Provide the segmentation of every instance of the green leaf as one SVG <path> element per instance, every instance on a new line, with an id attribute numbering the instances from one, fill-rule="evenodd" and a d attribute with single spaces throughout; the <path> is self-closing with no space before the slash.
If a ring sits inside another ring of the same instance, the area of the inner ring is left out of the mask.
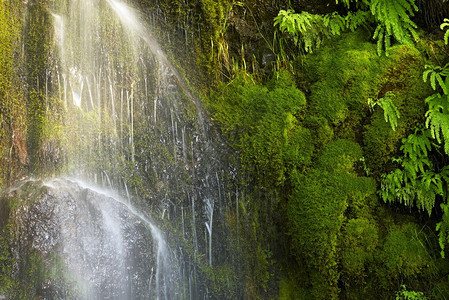
<path id="1" fill-rule="evenodd" d="M 435 79 L 436 77 L 436 73 L 434 72 L 431 73 L 430 81 L 432 89 L 435 90 L 436 88 L 436 83 Z"/>
<path id="2" fill-rule="evenodd" d="M 400 115 L 399 111 L 395 105 L 394 104 L 392 100 L 395 96 L 393 92 L 387 92 L 384 96 L 384 97 L 377 100 L 376 104 L 378 104 L 384 111 L 384 118 L 386 122 L 389 122 L 391 127 L 393 131 L 395 131 Z M 375 103 L 371 105 L 374 107 Z"/>

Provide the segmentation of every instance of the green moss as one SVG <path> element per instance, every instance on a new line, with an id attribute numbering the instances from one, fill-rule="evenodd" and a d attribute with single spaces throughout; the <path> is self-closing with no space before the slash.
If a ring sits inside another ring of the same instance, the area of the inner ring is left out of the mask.
<path id="1" fill-rule="evenodd" d="M 337 265 L 337 244 L 339 232 L 344 220 L 344 212 L 348 206 L 344 180 L 348 180 L 347 176 L 331 174 L 327 171 L 312 169 L 308 174 L 297 178 L 296 187 L 288 203 L 288 215 L 292 239 L 292 246 L 299 262 L 302 260 L 306 261 L 306 266 L 309 271 L 313 297 L 317 299 L 334 298 L 338 295 L 337 283 L 339 276 Z"/>
<path id="2" fill-rule="evenodd" d="M 341 126 L 346 120 L 351 119 L 352 126 L 346 130 L 353 130 L 361 121 L 367 110 L 366 102 L 368 98 L 376 96 L 377 82 L 380 77 L 384 58 L 378 56 L 374 45 L 367 41 L 365 32 L 360 30 L 354 33 L 344 35 L 341 39 L 337 40 L 334 45 L 322 48 L 315 54 L 306 57 L 305 62 L 300 68 L 303 79 L 312 83 L 310 90 L 310 109 L 312 114 L 325 117 L 333 126 Z"/>
<path id="3" fill-rule="evenodd" d="M 310 142 L 311 136 L 308 130 L 298 126 L 302 111 L 306 102 L 304 94 L 295 87 L 291 77 L 282 75 L 279 79 L 275 78 L 268 84 L 269 88 L 248 82 L 240 76 L 230 84 L 223 88 L 221 94 L 217 94 L 211 104 L 214 114 L 214 119 L 220 124 L 223 131 L 230 140 L 232 146 L 241 153 L 241 162 L 248 168 L 254 168 L 259 177 L 260 182 L 271 184 L 280 184 L 285 180 L 287 163 L 296 166 L 309 163 L 313 148 Z"/>
<path id="4" fill-rule="evenodd" d="M 362 155 L 362 151 L 360 146 L 353 142 L 347 140 L 339 139 L 325 147 L 321 155 L 318 160 L 318 167 L 324 170 L 336 172 L 350 172 L 353 170 L 354 164 Z"/>
<path id="5" fill-rule="evenodd" d="M 338 140 L 328 144 L 321 152 L 314 167 L 304 174 L 295 175 L 294 189 L 289 199 L 287 211 L 293 250 L 299 264 L 306 269 L 309 276 L 307 283 L 303 287 L 310 289 L 313 298 L 320 299 L 337 298 L 339 294 L 339 288 L 337 283 L 341 280 L 348 286 L 355 283 L 362 283 L 367 273 L 367 268 L 373 261 L 379 238 L 377 225 L 373 218 L 374 210 L 378 202 L 376 196 L 376 185 L 373 179 L 357 176 L 357 163 L 362 154 L 361 147 L 356 143 L 346 140 Z"/>
<path id="6" fill-rule="evenodd" d="M 319 157 L 317 166 L 304 175 L 298 175 L 295 182 L 295 188 L 288 202 L 288 215 L 292 239 L 292 245 L 299 262 L 304 260 L 309 271 L 313 297 L 317 299 L 333 298 L 337 297 L 339 289 L 337 283 L 340 276 L 337 266 L 337 252 L 338 240 L 345 218 L 344 214 L 349 204 L 349 195 L 352 191 L 350 187 L 354 179 L 353 173 L 353 165 L 361 154 L 361 148 L 351 141 L 339 140 L 328 145 Z"/>
<path id="7" fill-rule="evenodd" d="M 208 265 L 202 265 L 201 268 L 202 272 L 206 275 L 207 286 L 210 290 L 216 299 L 235 299 L 237 296 L 238 280 L 238 276 L 234 273 L 232 269 L 227 266 L 216 266 L 212 267 Z"/>
<path id="8" fill-rule="evenodd" d="M 397 282 L 403 278 L 410 280 L 414 279 L 418 282 L 425 284 L 425 280 L 430 280 L 432 277 L 432 271 L 431 267 L 433 264 L 430 256 L 425 246 L 422 233 L 416 225 L 412 223 L 406 223 L 401 226 L 397 226 L 389 231 L 381 252 L 377 253 L 376 258 L 381 265 L 376 270 L 377 276 L 383 287 L 387 289 L 394 289 L 398 290 Z"/>
<path id="9" fill-rule="evenodd" d="M 364 283 L 366 275 L 366 267 L 373 262 L 376 249 L 379 242 L 378 231 L 376 224 L 365 218 L 349 219 L 344 228 L 340 246 L 341 256 L 342 277 L 348 286 L 352 283 Z"/>
<path id="10" fill-rule="evenodd" d="M 25 104 L 23 103 L 21 95 L 23 87 L 19 86 L 20 79 L 18 74 L 21 67 L 21 38 L 23 22 L 22 20 L 23 6 L 20 1 L 0 1 L 0 106 L 0 188 L 3 187 L 17 176 L 22 166 L 26 163 L 27 159 L 26 149 L 22 146 L 22 133 L 26 131 L 25 116 Z"/>
<path id="11" fill-rule="evenodd" d="M 279 300 L 303 300 L 310 299 L 311 295 L 307 293 L 307 290 L 299 286 L 298 285 L 295 281 L 286 279 L 284 279 L 280 281 L 279 286 Z"/>
<path id="12" fill-rule="evenodd" d="M 48 73 L 52 68 L 52 62 L 54 46 L 53 33 L 51 20 L 51 16 L 43 3 L 30 3 L 26 21 L 24 42 L 25 46 L 26 62 L 26 72 L 28 88 L 27 101 L 28 112 L 27 121 L 29 128 L 27 139 L 27 146 L 30 157 L 30 171 L 39 174 L 50 173 L 49 166 L 55 165 L 52 157 L 54 153 L 45 152 L 53 146 L 47 146 L 45 131 L 47 132 L 47 138 L 50 129 L 49 125 L 55 122 L 60 115 L 56 113 L 62 105 L 52 97 L 51 83 L 48 83 Z"/>
<path id="13" fill-rule="evenodd" d="M 15 219 L 16 209 L 23 205 L 27 205 L 27 201 L 33 201 L 36 193 L 41 193 L 41 190 L 36 190 L 30 196 L 27 192 L 8 199 L 4 198 L 0 198 L 0 208 L 4 211 L 8 211 L 8 216 L 0 224 L 0 294 L 5 295 L 9 299 L 32 299 L 39 295 L 42 284 L 46 275 L 42 258 L 36 251 L 32 249 L 28 241 L 21 236 L 17 236 L 17 223 Z M 33 191 L 32 184 L 29 184 L 29 190 L 26 186 L 24 190 Z M 14 246 L 20 245 L 20 250 L 12 248 Z"/>
<path id="14" fill-rule="evenodd" d="M 390 91 L 395 94 L 394 104 L 398 107 L 401 116 L 398 121 L 398 126 L 395 131 L 389 128 L 389 124 L 386 125 L 383 117 L 383 113 L 380 109 L 374 111 L 369 124 L 365 125 L 363 135 L 364 149 L 367 165 L 378 177 L 383 170 L 389 172 L 388 164 L 392 156 L 395 156 L 400 144 L 401 139 L 409 134 L 415 128 L 418 123 L 423 122 L 426 106 L 424 100 L 431 92 L 429 88 L 422 80 L 423 67 L 425 63 L 424 57 L 415 48 L 408 46 L 402 45 L 393 47 L 391 49 L 390 59 L 379 83 L 379 97 L 382 97 L 386 92 Z"/>

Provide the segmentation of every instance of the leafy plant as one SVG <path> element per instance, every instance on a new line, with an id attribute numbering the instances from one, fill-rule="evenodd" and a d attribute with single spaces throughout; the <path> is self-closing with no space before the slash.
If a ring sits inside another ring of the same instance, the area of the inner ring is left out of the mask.
<path id="1" fill-rule="evenodd" d="M 349 11 L 346 17 L 345 16 L 346 27 L 352 31 L 352 32 L 356 30 L 357 28 L 366 24 L 372 21 L 372 16 L 370 12 L 362 10 L 358 10 L 354 12 Z"/>
<path id="2" fill-rule="evenodd" d="M 417 41 L 417 35 L 415 29 L 417 26 L 410 18 L 410 16 L 414 16 L 414 11 L 418 11 L 418 7 L 414 3 L 415 0 L 371 0 L 370 5 L 370 9 L 378 24 L 374 34 L 373 38 L 377 39 L 378 53 L 380 56 L 384 44 L 387 56 L 391 43 L 391 38 L 394 37 L 399 43 L 406 44 L 412 44 L 412 39 Z"/>
<path id="3" fill-rule="evenodd" d="M 321 46 L 326 39 L 339 35 L 344 31 L 348 29 L 352 31 L 364 24 L 369 20 L 370 16 L 369 12 L 360 10 L 355 12 L 348 12 L 347 16 L 342 16 L 336 12 L 323 15 L 313 14 L 304 11 L 300 13 L 296 13 L 291 9 L 286 11 L 282 9 L 279 13 L 278 16 L 274 18 L 274 26 L 278 26 L 281 33 L 288 33 L 296 46 L 310 53 Z"/>
<path id="4" fill-rule="evenodd" d="M 430 129 L 433 138 L 436 139 L 439 144 L 444 144 L 444 149 L 446 154 L 449 154 L 449 76 L 449 64 L 447 64 L 443 67 L 437 66 L 426 65 L 427 70 L 423 72 L 423 79 L 426 83 L 429 78 L 432 89 L 437 90 L 439 86 L 444 94 L 436 93 L 426 98 L 425 101 L 428 104 L 429 108 L 425 115 L 426 117 L 426 127 Z"/>
<path id="5" fill-rule="evenodd" d="M 423 81 L 426 82 L 430 76 L 430 83 L 434 91 L 435 90 L 437 89 L 437 82 L 441 89 L 442 89 L 444 94 L 448 96 L 449 90 L 449 78 L 447 77 L 449 74 L 449 63 L 443 67 L 439 66 L 427 65 L 424 67 L 429 70 L 424 71 L 423 76 Z"/>
<path id="6" fill-rule="evenodd" d="M 445 18 L 443 23 L 440 26 L 441 30 L 444 30 L 445 27 L 449 27 L 449 19 Z M 445 33 L 444 38 L 445 45 L 446 44 L 448 44 L 449 38 L 449 28 L 448 28 Z"/>
<path id="7" fill-rule="evenodd" d="M 430 214 L 435 205 L 435 197 L 438 195 L 443 196 L 444 192 L 443 185 L 448 183 L 445 169 L 438 173 L 431 162 L 428 157 L 428 153 L 431 149 L 431 144 L 430 140 L 431 136 L 430 132 L 427 130 L 416 129 L 414 133 L 403 139 L 403 144 L 400 149 L 403 151 L 404 155 L 400 158 L 393 159 L 394 162 L 399 163 L 401 167 L 386 175 L 382 175 L 381 189 L 380 194 L 382 198 L 385 202 L 399 202 L 408 206 L 416 206 Z"/>
<path id="8" fill-rule="evenodd" d="M 279 26 L 279 29 L 282 33 L 287 32 L 296 46 L 300 46 L 307 52 L 313 52 L 313 48 L 318 48 L 321 44 L 323 40 L 323 32 L 324 22 L 320 15 L 311 14 L 307 12 L 296 13 L 292 10 L 281 10 L 278 15 L 274 20 L 274 26 Z M 337 22 L 333 25 L 336 26 Z M 330 20 L 328 20 L 329 25 Z"/>
<path id="9" fill-rule="evenodd" d="M 379 105 L 384 111 L 384 118 L 386 122 L 389 122 L 393 131 L 396 129 L 398 120 L 400 118 L 400 114 L 399 111 L 395 105 L 394 106 L 393 100 L 395 96 L 393 92 L 390 91 L 385 94 L 383 98 L 381 98 L 376 101 L 373 101 L 370 97 L 368 100 L 368 104 L 372 110 L 377 105 Z"/>
<path id="10" fill-rule="evenodd" d="M 396 292 L 396 300 L 425 300 L 428 298 L 423 294 L 425 293 L 413 291 L 408 291 L 405 285 L 401 285 L 401 291 Z"/>
<path id="11" fill-rule="evenodd" d="M 360 26 L 366 23 L 373 23 L 377 25 L 372 38 L 377 39 L 378 52 L 379 56 L 384 48 L 387 55 L 393 39 L 402 44 L 411 44 L 418 39 L 416 31 L 417 25 L 410 19 L 419 8 L 414 4 L 415 0 L 367 0 L 359 1 L 343 0 L 342 2 L 348 9 L 351 2 L 357 3 L 358 10 L 354 12 L 348 11 L 347 16 L 342 16 L 335 12 L 324 15 L 311 14 L 307 12 L 296 13 L 292 10 L 281 10 L 275 19 L 274 26 L 279 26 L 280 31 L 283 33 L 287 32 L 294 42 L 296 46 L 303 48 L 307 52 L 312 52 L 314 47 L 318 48 L 323 42 L 327 38 L 341 34 L 344 30 L 349 29 L 353 31 Z M 336 0 L 337 5 L 340 1 Z"/>
<path id="12" fill-rule="evenodd" d="M 444 143 L 444 149 L 446 154 L 449 154 L 449 117 L 447 103 L 447 98 L 443 97 L 439 94 L 435 94 L 427 98 L 426 101 L 429 106 L 429 108 L 425 115 L 426 117 L 426 127 L 429 128 L 432 136 L 440 144 Z"/>

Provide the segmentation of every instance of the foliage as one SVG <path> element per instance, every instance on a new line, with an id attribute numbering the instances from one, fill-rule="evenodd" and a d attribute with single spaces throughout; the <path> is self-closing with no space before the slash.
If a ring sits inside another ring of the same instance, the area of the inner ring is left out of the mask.
<path id="1" fill-rule="evenodd" d="M 401 285 L 401 290 L 397 292 L 396 293 L 396 300 L 424 300 L 428 298 L 424 296 L 424 293 L 420 292 L 412 291 L 408 291 L 405 285 Z"/>
<path id="2" fill-rule="evenodd" d="M 422 273 L 427 273 L 430 261 L 430 256 L 421 240 L 419 234 L 419 230 L 415 224 L 411 223 L 406 223 L 400 227 L 394 228 L 388 232 L 382 251 L 378 257 L 386 269 L 379 272 L 385 271 L 386 276 L 391 279 L 396 277 L 405 276 L 409 278 L 415 277 Z"/>
<path id="3" fill-rule="evenodd" d="M 394 105 L 393 100 L 395 95 L 391 92 L 390 91 L 385 94 L 383 98 L 381 98 L 374 102 L 370 97 L 368 100 L 368 104 L 372 110 L 376 105 L 378 105 L 383 109 L 384 113 L 384 118 L 386 122 L 389 122 L 391 127 L 394 132 L 396 128 L 399 117 L 400 119 L 400 114 L 396 106 Z"/>
<path id="4" fill-rule="evenodd" d="M 359 9 L 354 12 L 348 12 L 346 16 L 341 16 L 336 12 L 331 13 L 324 15 L 311 14 L 304 11 L 298 14 L 291 10 L 281 10 L 278 15 L 274 20 L 274 25 L 279 27 L 280 33 L 288 33 L 292 38 L 295 44 L 307 52 L 312 52 L 315 48 L 319 48 L 325 39 L 329 39 L 330 37 L 339 35 L 344 31 L 348 29 L 353 31 L 360 26 L 369 23 L 377 24 L 373 37 L 377 42 L 377 48 L 379 56 L 384 48 L 388 56 L 392 42 L 392 38 L 402 44 L 412 45 L 413 40 L 419 39 L 415 30 L 417 26 L 411 19 L 419 8 L 414 4 L 415 0 L 371 0 L 369 1 L 354 1 L 360 4 Z M 348 8 L 351 1 L 346 0 L 342 2 Z"/>
<path id="5" fill-rule="evenodd" d="M 433 90 L 437 90 L 437 84 L 442 89 L 444 94 L 447 95 L 449 91 L 449 80 L 447 77 L 449 74 L 449 64 L 447 64 L 443 67 L 439 66 L 427 65 L 424 67 L 429 70 L 427 70 L 423 72 L 423 82 L 427 82 L 430 74 L 430 83 Z"/>
<path id="6" fill-rule="evenodd" d="M 425 83 L 429 77 L 430 79 L 430 83 L 433 90 L 437 90 L 439 88 L 443 93 L 436 93 L 426 98 L 425 100 L 429 107 L 426 113 L 426 127 L 430 129 L 433 138 L 437 140 L 438 143 L 444 145 L 445 154 L 449 154 L 449 79 L 449 64 L 447 64 L 443 67 L 437 66 L 426 65 L 427 70 L 423 73 L 423 79 Z"/>
<path id="7" fill-rule="evenodd" d="M 366 99 L 372 97 L 376 92 L 375 87 L 381 75 L 383 59 L 376 55 L 374 46 L 367 41 L 363 31 L 356 32 L 347 34 L 334 43 L 332 47 L 324 47 L 318 52 L 308 56 L 308 58 L 299 70 L 305 80 L 311 82 L 310 91 L 310 113 L 315 116 L 322 116 L 332 125 L 337 126 L 341 124 L 347 119 L 352 119 L 354 125 L 365 112 L 366 108 Z"/>
<path id="8" fill-rule="evenodd" d="M 442 202 L 441 207 L 443 211 L 442 220 L 437 224 L 436 229 L 439 233 L 439 243 L 441 250 L 440 254 L 443 259 L 445 256 L 445 249 L 446 244 L 449 244 L 449 207 L 447 203 L 443 203 Z"/>
<path id="9" fill-rule="evenodd" d="M 436 195 L 443 196 L 444 192 L 443 185 L 447 178 L 446 174 L 448 170 L 444 169 L 440 172 L 436 171 L 432 163 L 429 158 L 428 153 L 431 149 L 430 132 L 427 130 L 416 129 L 414 134 L 412 134 L 402 140 L 403 144 L 401 148 L 405 156 L 393 160 L 400 164 L 401 168 L 396 169 L 390 173 L 382 176 L 382 181 L 380 194 L 384 201 L 392 203 L 397 201 L 405 205 L 412 206 L 416 205 L 420 209 L 424 210 L 430 215 L 435 205 Z"/>
<path id="10" fill-rule="evenodd" d="M 278 27 L 281 33 L 286 33 L 291 36 L 295 45 L 307 52 L 312 53 L 316 49 L 320 48 L 324 41 L 334 36 L 338 36 L 339 35 L 348 28 L 352 31 L 366 22 L 370 15 L 363 11 L 349 12 L 346 16 L 342 16 L 335 12 L 325 15 L 311 14 L 304 11 L 300 13 L 296 13 L 290 9 L 286 11 L 282 9 L 274 20 L 274 26 Z"/>
<path id="11" fill-rule="evenodd" d="M 341 240 L 341 257 L 342 277 L 348 281 L 351 279 L 358 283 L 363 283 L 364 277 L 366 270 L 374 260 L 374 255 L 379 242 L 379 235 L 377 225 L 370 220 L 365 218 L 356 218 L 348 220 L 348 221 L 344 228 Z"/>
<path id="12" fill-rule="evenodd" d="M 394 132 L 391 128 L 391 124 L 385 123 L 385 116 L 382 110 L 375 110 L 371 116 L 370 122 L 364 126 L 364 148 L 367 167 L 371 169 L 374 176 L 380 179 L 381 173 L 389 173 L 395 166 L 390 163 L 391 157 L 397 155 L 397 151 L 400 147 L 402 138 L 410 132 L 410 128 L 414 128 L 417 123 L 424 122 L 425 106 L 423 103 L 423 99 L 428 96 L 431 91 L 429 87 L 422 81 L 423 61 L 422 56 L 417 50 L 409 46 L 403 45 L 391 47 L 390 54 L 386 61 L 383 73 L 377 83 L 380 89 L 379 94 L 384 95 L 387 93 L 394 93 L 395 97 L 393 102 L 399 112 L 401 117 L 398 122 Z"/>
<path id="13" fill-rule="evenodd" d="M 394 37 L 399 43 L 411 45 L 413 41 L 417 39 L 417 35 L 415 31 L 416 25 L 410 18 L 410 16 L 414 16 L 414 11 L 419 10 L 415 4 L 415 0 L 370 0 L 370 9 L 378 24 L 372 38 L 377 39 L 378 50 L 379 56 L 384 44 L 386 52 L 388 56 L 388 51 L 391 45 L 391 37 Z"/>
<path id="14" fill-rule="evenodd" d="M 445 18 L 443 23 L 440 26 L 441 30 L 445 30 L 443 29 L 449 26 L 449 19 Z M 444 36 L 444 40 L 445 44 L 448 44 L 449 40 L 449 28 L 448 28 L 445 33 Z"/>
<path id="15" fill-rule="evenodd" d="M 427 70 L 423 72 L 422 80 L 425 82 L 429 81 L 432 89 L 438 92 L 426 98 L 425 101 L 428 105 L 428 109 L 425 115 L 426 119 L 425 128 L 418 134 L 417 130 L 407 138 L 403 140 L 403 145 L 400 149 L 404 152 L 404 157 L 394 160 L 402 166 L 387 175 L 383 175 L 381 195 L 384 201 L 392 202 L 396 201 L 411 206 L 415 204 L 430 215 L 438 199 L 442 199 L 441 208 L 443 212 L 442 220 L 437 224 L 436 229 L 439 233 L 439 242 L 443 258 L 448 231 L 447 220 L 447 187 L 449 183 L 449 165 L 435 166 L 429 158 L 429 153 L 443 144 L 445 155 L 449 154 L 449 109 L 448 105 L 449 79 L 449 63 L 442 67 L 438 66 L 426 65 Z M 438 144 L 431 144 L 431 138 L 435 139 Z"/>

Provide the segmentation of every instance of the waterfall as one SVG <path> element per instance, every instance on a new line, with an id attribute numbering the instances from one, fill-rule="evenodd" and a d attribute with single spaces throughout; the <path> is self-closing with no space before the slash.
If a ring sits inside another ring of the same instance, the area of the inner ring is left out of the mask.
<path id="1" fill-rule="evenodd" d="M 54 254 L 63 275 L 60 280 L 48 281 L 46 289 L 50 298 L 57 294 L 80 299 L 108 298 L 113 299 L 163 299 L 208 298 L 209 291 L 201 277 L 199 265 L 218 265 L 213 244 L 222 242 L 213 236 L 220 226 L 215 226 L 225 214 L 219 213 L 221 202 L 221 184 L 218 177 L 222 167 L 218 152 L 219 145 L 199 102 L 155 39 L 139 12 L 127 3 L 115 0 L 56 0 L 47 8 L 53 19 L 57 77 L 57 83 L 45 82 L 45 93 L 57 97 L 64 105 L 64 147 L 66 164 L 61 172 L 64 176 L 47 181 L 41 185 L 47 195 L 34 204 L 27 204 L 28 209 L 47 217 L 37 221 L 36 226 L 50 230 L 37 232 L 31 238 L 34 248 Z M 40 208 L 51 208 L 56 214 L 48 216 Z M 44 256 L 45 264 L 54 263 L 54 258 Z M 40 246 L 48 239 L 56 241 L 45 247 Z M 38 182 L 31 181 L 35 188 L 41 188 Z"/>

